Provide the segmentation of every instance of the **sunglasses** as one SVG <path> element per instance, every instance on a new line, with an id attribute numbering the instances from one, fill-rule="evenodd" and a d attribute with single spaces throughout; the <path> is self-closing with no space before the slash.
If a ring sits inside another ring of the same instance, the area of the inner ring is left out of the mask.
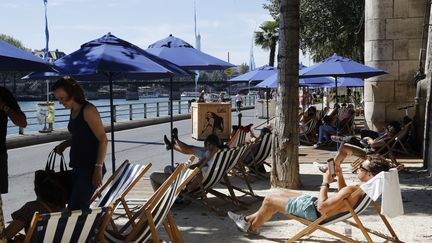
<path id="1" fill-rule="evenodd" d="M 363 171 L 370 172 L 372 172 L 364 167 L 362 166 L 364 165 L 360 164 L 358 169 Z"/>

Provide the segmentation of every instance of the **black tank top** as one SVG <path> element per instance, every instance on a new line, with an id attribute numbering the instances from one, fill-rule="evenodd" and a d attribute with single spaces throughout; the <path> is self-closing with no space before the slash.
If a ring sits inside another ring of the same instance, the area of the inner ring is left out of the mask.
<path id="1" fill-rule="evenodd" d="M 99 142 L 87 123 L 84 118 L 84 108 L 91 103 L 86 102 L 81 108 L 76 118 L 72 118 L 72 111 L 71 113 L 69 122 L 68 129 L 71 134 L 70 162 L 70 167 L 81 168 L 86 168 L 93 169 L 97 159 L 98 152 Z"/>

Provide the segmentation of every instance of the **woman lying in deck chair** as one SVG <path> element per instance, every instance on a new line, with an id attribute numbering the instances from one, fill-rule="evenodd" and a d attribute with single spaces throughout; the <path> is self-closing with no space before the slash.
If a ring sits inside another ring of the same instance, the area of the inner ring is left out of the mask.
<path id="1" fill-rule="evenodd" d="M 321 214 L 333 213 L 326 216 L 331 217 L 345 211 L 344 204 L 344 199 L 348 198 L 351 204 L 356 204 L 362 196 L 361 194 L 354 197 L 350 197 L 352 193 L 356 191 L 360 185 L 368 181 L 382 171 L 388 171 L 390 166 L 381 156 L 370 156 L 363 162 L 359 168 L 358 178 L 360 181 L 359 185 L 346 185 L 341 169 L 340 164 L 335 164 L 335 169 L 337 177 L 339 191 L 333 195 L 328 195 L 329 185 L 333 180 L 329 171 L 323 175 L 323 182 L 321 186 L 318 198 L 307 195 L 303 195 L 299 192 L 291 190 L 281 190 L 277 193 L 266 196 L 259 210 L 253 214 L 246 216 L 228 212 L 228 216 L 233 220 L 240 231 L 244 232 L 257 234 L 259 228 L 273 216 L 276 212 L 288 213 L 310 221 L 314 221 L 319 218 Z M 334 210 L 339 208 L 344 211 Z"/>

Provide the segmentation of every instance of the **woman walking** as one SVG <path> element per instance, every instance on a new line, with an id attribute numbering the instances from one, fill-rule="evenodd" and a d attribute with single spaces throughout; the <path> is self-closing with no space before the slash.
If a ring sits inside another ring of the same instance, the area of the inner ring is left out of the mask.
<path id="1" fill-rule="evenodd" d="M 54 95 L 63 106 L 71 111 L 68 129 L 71 134 L 71 138 L 61 143 L 55 148 L 55 152 L 61 154 L 66 148 L 70 146 L 70 167 L 72 167 L 72 188 L 68 204 L 68 210 L 88 209 L 90 204 L 90 199 L 97 188 L 101 186 L 103 174 L 105 173 L 104 162 L 108 142 L 100 116 L 95 106 L 86 100 L 82 89 L 78 83 L 71 77 L 63 77 L 56 82 L 52 88 Z"/>

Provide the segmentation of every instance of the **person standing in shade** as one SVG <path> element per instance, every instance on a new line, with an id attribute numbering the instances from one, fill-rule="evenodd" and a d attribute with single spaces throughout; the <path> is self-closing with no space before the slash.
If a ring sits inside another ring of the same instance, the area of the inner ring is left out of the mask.
<path id="1" fill-rule="evenodd" d="M 52 90 L 54 95 L 63 106 L 71 111 L 68 129 L 71 134 L 71 138 L 61 143 L 55 147 L 55 152 L 61 154 L 66 148 L 70 146 L 70 165 L 72 168 L 72 189 L 68 203 L 68 210 L 88 209 L 90 204 L 90 199 L 97 188 L 101 186 L 103 174 L 105 173 L 104 161 L 107 149 L 108 142 L 100 115 L 95 106 L 86 100 L 82 89 L 78 83 L 72 78 L 67 76 L 60 79 L 53 85 Z"/>
<path id="2" fill-rule="evenodd" d="M 6 142 L 7 128 L 8 118 L 17 126 L 25 128 L 27 126 L 27 122 L 25 114 L 21 110 L 16 100 L 10 91 L 4 87 L 0 87 L 0 232 L 3 232 L 4 228 L 4 220 L 2 208 L 2 203 L 1 194 L 4 194 L 8 192 L 8 157 L 7 153 Z M 2 238 L 0 238 L 0 242 L 3 242 Z"/>

